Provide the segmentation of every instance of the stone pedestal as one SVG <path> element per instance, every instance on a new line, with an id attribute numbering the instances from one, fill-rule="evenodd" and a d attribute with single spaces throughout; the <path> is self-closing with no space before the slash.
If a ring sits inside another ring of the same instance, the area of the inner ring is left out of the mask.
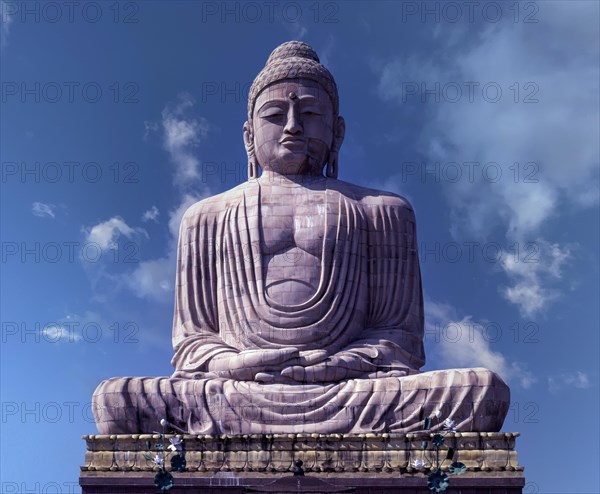
<path id="1" fill-rule="evenodd" d="M 395 492 L 430 493 L 427 484 L 428 468 L 418 470 L 413 467 L 415 460 L 424 460 L 427 466 L 436 456 L 430 440 L 431 433 L 393 434 L 328 435 L 314 434 L 219 436 L 181 435 L 187 466 L 184 472 L 172 472 L 175 486 L 168 492 L 181 493 L 227 492 L 231 493 L 256 492 L 328 492 L 389 493 Z M 85 463 L 81 468 L 80 483 L 83 494 L 160 493 L 153 480 L 158 468 L 143 455 L 156 455 L 155 445 L 159 442 L 159 435 L 134 434 L 130 435 L 91 435 L 83 437 L 87 444 Z M 461 476 L 450 475 L 450 486 L 446 492 L 466 494 L 521 494 L 524 483 L 523 469 L 518 463 L 515 441 L 519 433 L 448 433 L 440 458 L 444 458 L 448 447 L 456 449 L 454 460 L 464 463 L 469 470 Z M 295 460 L 303 460 L 304 477 L 292 475 Z M 166 450 L 166 467 L 170 471 L 170 459 L 175 453 Z M 442 467 L 446 472 L 450 463 L 446 461 Z M 423 450 L 423 440 L 429 441 Z"/>

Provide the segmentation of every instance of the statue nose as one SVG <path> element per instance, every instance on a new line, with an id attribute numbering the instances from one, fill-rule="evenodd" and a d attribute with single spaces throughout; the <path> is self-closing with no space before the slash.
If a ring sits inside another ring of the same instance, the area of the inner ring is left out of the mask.
<path id="1" fill-rule="evenodd" d="M 290 134 L 297 134 L 302 133 L 303 129 L 298 109 L 297 109 L 296 105 L 291 105 L 288 113 L 286 126 L 284 128 L 284 132 Z"/>

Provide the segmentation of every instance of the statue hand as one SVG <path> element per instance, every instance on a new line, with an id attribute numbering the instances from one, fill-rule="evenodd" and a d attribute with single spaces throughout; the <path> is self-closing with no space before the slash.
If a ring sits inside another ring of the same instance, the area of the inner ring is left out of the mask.
<path id="1" fill-rule="evenodd" d="M 300 351 L 298 357 L 286 362 L 282 369 L 292 367 L 296 365 L 300 366 L 302 368 L 320 363 L 326 360 L 328 356 L 328 352 L 324 350 L 311 350 L 307 351 Z M 279 370 L 270 372 L 261 372 L 255 375 L 255 380 L 264 384 L 271 383 L 282 383 L 293 384 L 298 382 L 292 378 L 283 375 L 280 368 Z"/>
<path id="2" fill-rule="evenodd" d="M 369 374 L 377 373 L 377 366 L 376 366 L 364 358 L 349 352 L 343 352 L 328 358 L 323 362 L 313 365 L 304 366 L 300 365 L 286 367 L 281 373 L 282 376 L 300 382 L 308 383 L 327 382 L 338 382 L 347 379 L 363 377 L 369 377 Z"/>
<path id="3" fill-rule="evenodd" d="M 229 352 L 220 354 L 214 357 L 210 362 L 208 367 L 209 371 L 215 374 L 219 377 L 243 381 L 249 381 L 254 380 L 257 374 L 272 371 L 279 371 L 285 367 L 297 364 L 300 360 L 300 353 L 297 348 L 289 347 L 291 348 L 273 349 L 255 349 L 247 350 L 237 353 Z"/>

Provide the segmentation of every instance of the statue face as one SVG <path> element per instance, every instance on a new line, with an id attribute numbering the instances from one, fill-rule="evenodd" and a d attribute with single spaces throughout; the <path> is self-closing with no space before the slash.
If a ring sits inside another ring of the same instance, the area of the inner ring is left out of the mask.
<path id="1" fill-rule="evenodd" d="M 259 94 L 255 103 L 253 117 L 254 148 L 257 161 L 264 170 L 269 170 L 283 175 L 302 174 L 321 175 L 332 145 L 334 134 L 334 123 L 333 106 L 328 94 L 318 83 L 303 79 L 281 81 L 268 87 Z"/>

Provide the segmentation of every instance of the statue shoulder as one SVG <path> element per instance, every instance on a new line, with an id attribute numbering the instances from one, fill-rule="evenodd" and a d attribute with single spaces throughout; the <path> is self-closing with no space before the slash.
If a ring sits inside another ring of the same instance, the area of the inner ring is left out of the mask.
<path id="1" fill-rule="evenodd" d="M 414 210 L 410 202 L 404 197 L 398 194 L 392 192 L 359 186 L 338 180 L 338 187 L 339 192 L 354 200 L 366 209 L 370 208 L 383 206 L 391 208 L 397 209 L 400 215 L 410 218 L 414 218 Z"/>
<path id="2" fill-rule="evenodd" d="M 215 217 L 224 212 L 227 208 L 233 204 L 238 204 L 244 195 L 244 191 L 249 187 L 253 185 L 248 182 L 245 182 L 233 188 L 218 194 L 207 197 L 191 205 L 184 213 L 182 217 L 182 226 L 189 226 L 198 223 L 200 217 Z"/>

